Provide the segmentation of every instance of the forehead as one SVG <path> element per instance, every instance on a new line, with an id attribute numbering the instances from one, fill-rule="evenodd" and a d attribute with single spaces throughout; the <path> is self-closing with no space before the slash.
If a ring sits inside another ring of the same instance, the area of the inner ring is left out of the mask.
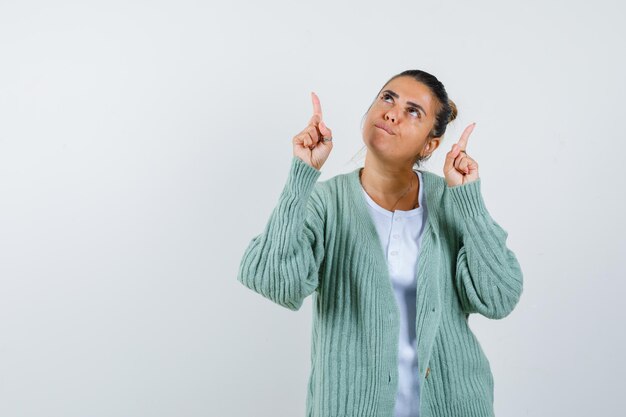
<path id="1" fill-rule="evenodd" d="M 426 111 L 428 115 L 432 115 L 438 104 L 436 99 L 426 85 L 410 77 L 402 76 L 391 81 L 382 88 L 382 91 L 387 90 L 391 90 L 398 94 L 400 100 L 404 102 L 409 101 L 421 105 Z"/>

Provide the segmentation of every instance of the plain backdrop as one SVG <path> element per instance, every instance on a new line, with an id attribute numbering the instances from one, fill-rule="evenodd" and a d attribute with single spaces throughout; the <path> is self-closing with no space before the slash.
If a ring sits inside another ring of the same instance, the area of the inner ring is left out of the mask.
<path id="1" fill-rule="evenodd" d="M 0 416 L 303 416 L 310 361 L 311 298 L 296 312 L 282 308 L 243 286 L 235 279 L 244 248 L 264 227 L 286 181 L 292 155 L 291 138 L 305 127 L 312 113 L 311 90 L 320 96 L 325 121 L 333 131 L 336 146 L 322 169 L 321 181 L 363 165 L 361 119 L 377 92 L 390 77 L 406 69 L 422 69 L 440 78 L 460 113 L 425 168 L 442 176 L 443 159 L 469 122 L 478 123 L 468 142 L 468 153 L 477 161 L 488 212 L 510 234 L 506 244 L 516 253 L 524 274 L 524 293 L 514 312 L 501 321 L 470 315 L 470 324 L 491 363 L 495 382 L 495 408 L 497 416 L 622 416 L 625 364 L 625 296 L 624 106 L 626 62 L 623 50 L 625 5 L 618 1 L 414 1 L 406 2 L 256 1 L 0 1 Z"/>

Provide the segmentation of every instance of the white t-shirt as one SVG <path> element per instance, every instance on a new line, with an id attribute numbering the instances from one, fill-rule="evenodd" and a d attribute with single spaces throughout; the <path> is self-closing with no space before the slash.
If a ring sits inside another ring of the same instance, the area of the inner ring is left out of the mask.
<path id="1" fill-rule="evenodd" d="M 422 174 L 418 171 L 414 171 L 419 179 L 419 190 L 418 195 L 419 207 L 408 211 L 396 210 L 392 212 L 377 205 L 363 189 L 364 196 L 368 202 L 368 208 L 376 227 L 387 262 L 389 272 L 400 313 L 399 353 L 398 357 L 399 383 L 394 414 L 394 417 L 419 417 L 419 402 L 420 394 L 415 324 L 416 310 L 416 290 L 417 268 L 423 232 L 426 221 L 427 209 L 424 204 Z"/>

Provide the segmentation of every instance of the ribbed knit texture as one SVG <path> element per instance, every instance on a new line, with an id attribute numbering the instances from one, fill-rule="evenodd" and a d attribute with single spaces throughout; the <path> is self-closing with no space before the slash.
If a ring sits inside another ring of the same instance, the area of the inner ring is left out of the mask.
<path id="1" fill-rule="evenodd" d="M 291 310 L 299 310 L 306 296 L 313 295 L 311 366 L 306 404 L 306 417 L 393 417 L 398 379 L 397 363 L 399 328 L 399 314 L 382 247 L 362 194 L 358 175 L 359 169 L 318 182 L 321 173 L 294 155 L 285 186 L 263 232 L 253 238 L 243 254 L 237 278 L 242 284 L 278 304 Z M 448 187 L 444 178 L 428 171 L 421 171 L 428 213 L 418 265 L 416 311 L 416 332 L 421 392 L 420 417 L 493 417 L 493 378 L 489 362 L 466 320 L 471 312 L 495 319 L 506 317 L 518 303 L 523 289 L 522 271 L 514 254 L 506 245 L 507 234 L 491 217 L 487 211 L 480 191 L 480 179 L 463 185 Z"/>

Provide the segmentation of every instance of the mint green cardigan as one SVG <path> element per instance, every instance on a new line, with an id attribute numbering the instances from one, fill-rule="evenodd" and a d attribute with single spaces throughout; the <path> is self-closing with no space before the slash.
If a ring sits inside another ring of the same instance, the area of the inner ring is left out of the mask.
<path id="1" fill-rule="evenodd" d="M 286 184 L 263 232 L 252 239 L 242 257 L 237 278 L 243 285 L 285 308 L 298 311 L 305 297 L 312 295 L 313 313 L 311 347 L 311 365 L 306 404 L 306 417 L 393 417 L 398 378 L 399 313 L 381 244 L 362 192 L 358 174 L 360 168 L 317 183 L 321 172 L 294 155 Z M 420 417 L 485 417 L 494 415 L 493 400 L 494 381 L 489 363 L 477 339 L 468 325 L 468 315 L 475 312 L 492 319 L 501 319 L 511 313 L 521 297 L 523 285 L 522 271 L 514 253 L 506 245 L 507 233 L 492 218 L 486 209 L 480 190 L 480 179 L 450 188 L 441 176 L 422 170 L 427 215 L 417 276 L 416 334 L 421 394 Z"/>

